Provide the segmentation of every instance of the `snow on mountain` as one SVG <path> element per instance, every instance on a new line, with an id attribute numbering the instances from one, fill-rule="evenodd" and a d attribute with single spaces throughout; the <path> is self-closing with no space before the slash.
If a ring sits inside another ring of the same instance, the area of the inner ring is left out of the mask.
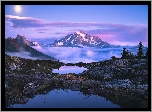
<path id="1" fill-rule="evenodd" d="M 35 46 L 39 46 L 39 43 L 35 41 L 32 41 L 32 44 Z"/>
<path id="2" fill-rule="evenodd" d="M 68 47 L 80 47 L 84 46 L 91 47 L 110 47 L 111 45 L 109 43 L 102 41 L 99 37 L 91 36 L 87 34 L 83 31 L 76 31 L 75 33 L 71 34 L 69 34 L 63 38 L 59 40 L 54 40 L 56 41 L 52 44 L 46 46 L 50 46 L 61 47 L 59 46 Z"/>
<path id="3" fill-rule="evenodd" d="M 80 31 L 81 32 L 77 31 L 76 32 L 77 34 L 84 38 L 85 36 L 85 34 L 84 34 Z"/>

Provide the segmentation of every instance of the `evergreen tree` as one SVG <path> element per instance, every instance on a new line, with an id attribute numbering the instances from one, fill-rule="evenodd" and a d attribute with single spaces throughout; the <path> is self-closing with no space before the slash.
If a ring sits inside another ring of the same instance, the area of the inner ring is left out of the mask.
<path id="1" fill-rule="evenodd" d="M 129 51 L 127 49 L 126 56 L 128 59 L 129 57 Z"/>
<path id="2" fill-rule="evenodd" d="M 141 41 L 139 44 L 139 48 L 137 53 L 137 57 L 140 58 L 144 57 L 143 56 L 142 46 L 143 48 L 143 46 Z"/>
<path id="3" fill-rule="evenodd" d="M 129 52 L 129 58 L 131 59 L 135 58 L 134 57 L 133 53 Z"/>
<path id="4" fill-rule="evenodd" d="M 131 58 L 132 57 L 132 53 L 130 51 L 129 53 L 129 57 Z"/>
<path id="5" fill-rule="evenodd" d="M 133 58 L 136 57 L 132 54 L 134 53 L 131 53 L 131 57 Z"/>
<path id="6" fill-rule="evenodd" d="M 125 59 L 129 57 L 129 56 L 128 52 L 129 54 L 128 49 L 126 52 L 126 48 L 123 48 L 123 52 L 122 54 L 121 52 L 122 56 L 121 58 Z"/>

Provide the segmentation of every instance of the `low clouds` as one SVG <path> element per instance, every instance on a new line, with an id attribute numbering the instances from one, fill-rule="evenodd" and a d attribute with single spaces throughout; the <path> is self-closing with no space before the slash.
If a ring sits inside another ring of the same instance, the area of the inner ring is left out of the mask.
<path id="1" fill-rule="evenodd" d="M 59 62 L 70 63 L 74 63 L 81 62 L 88 63 L 111 59 L 112 56 L 115 56 L 119 58 L 121 57 L 121 54 L 123 50 L 123 47 L 115 48 L 91 48 L 93 47 L 79 48 L 63 47 L 46 47 L 34 46 L 32 47 L 41 52 L 42 52 L 47 55 L 54 57 L 59 60 L 61 61 Z M 137 53 L 138 49 L 139 48 L 133 47 L 127 47 L 127 50 L 135 54 Z M 145 55 L 145 50 L 144 53 Z"/>
<path id="2" fill-rule="evenodd" d="M 7 52 L 7 54 L 11 56 L 15 56 L 27 59 L 38 60 L 36 59 L 40 59 L 42 58 L 31 57 L 30 54 L 31 56 L 30 52 L 20 51 L 22 52 Z"/>
<path id="3" fill-rule="evenodd" d="M 115 48 L 96 48 L 90 47 L 80 48 L 62 47 L 49 47 L 33 46 L 33 48 L 43 53 L 44 54 L 51 56 L 57 59 L 61 62 L 68 63 L 75 63 L 82 62 L 87 63 L 96 62 L 104 60 L 108 60 L 111 59 L 112 56 L 117 56 L 115 57 L 120 58 L 121 56 L 122 50 L 123 52 L 123 47 Z M 23 58 L 35 60 L 37 59 L 41 59 L 41 57 L 31 57 L 29 52 L 26 52 L 22 51 L 17 53 L 7 52 L 8 55 L 13 56 L 17 56 Z M 130 52 L 131 52 L 135 55 L 137 54 L 138 48 L 136 47 L 129 47 L 129 46 L 125 48 Z M 146 49 L 143 49 L 145 55 L 146 52 Z"/>
<path id="4" fill-rule="evenodd" d="M 37 29 L 34 31 L 48 31 L 50 29 Z"/>

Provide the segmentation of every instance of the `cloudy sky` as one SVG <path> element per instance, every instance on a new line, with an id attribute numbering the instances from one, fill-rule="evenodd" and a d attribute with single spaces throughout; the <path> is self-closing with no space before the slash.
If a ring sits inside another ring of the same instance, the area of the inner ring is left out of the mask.
<path id="1" fill-rule="evenodd" d="M 25 36 L 28 40 L 33 41 L 52 39 L 60 39 L 70 33 L 73 33 L 80 30 L 84 30 L 88 34 L 95 36 L 99 36 L 102 40 L 114 45 L 137 45 L 141 40 L 144 46 L 148 46 L 148 6 L 146 5 L 89 5 L 34 5 L 20 5 L 20 7 L 13 5 L 5 5 L 5 38 L 10 37 L 15 38 L 17 34 Z"/>

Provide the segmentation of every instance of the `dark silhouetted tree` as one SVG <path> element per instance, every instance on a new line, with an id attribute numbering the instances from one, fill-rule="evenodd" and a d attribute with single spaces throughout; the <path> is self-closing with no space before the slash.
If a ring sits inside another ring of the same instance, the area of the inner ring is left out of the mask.
<path id="1" fill-rule="evenodd" d="M 142 50 L 143 44 L 142 46 L 142 41 L 141 43 L 140 41 L 139 46 L 137 54 L 138 59 L 139 58 L 143 58 L 143 54 L 144 54 Z"/>
<path id="2" fill-rule="evenodd" d="M 134 57 L 133 53 L 129 52 L 129 58 L 131 59 L 135 58 Z"/>
<path id="3" fill-rule="evenodd" d="M 121 58 L 126 59 L 130 56 L 129 55 L 128 49 L 126 52 L 126 48 L 123 48 L 123 52 L 122 54 L 121 52 L 122 56 Z"/>

